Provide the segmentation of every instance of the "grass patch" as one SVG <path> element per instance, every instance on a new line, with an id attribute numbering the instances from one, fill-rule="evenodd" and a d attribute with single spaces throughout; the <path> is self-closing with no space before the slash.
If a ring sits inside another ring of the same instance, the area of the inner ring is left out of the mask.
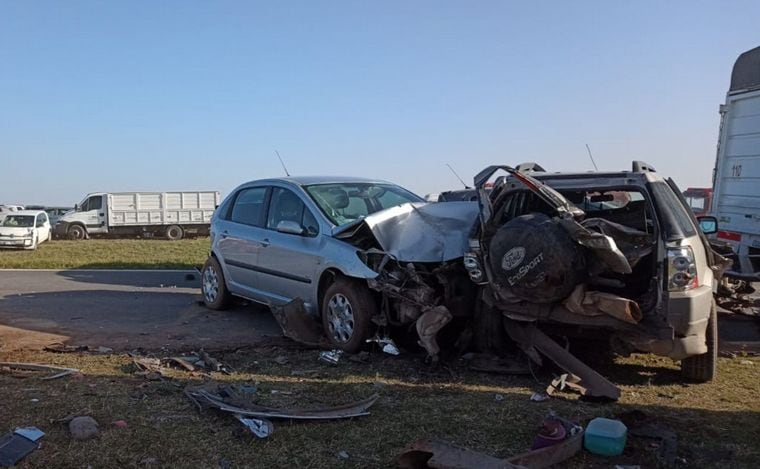
<path id="1" fill-rule="evenodd" d="M 720 359 L 720 378 L 712 384 L 681 385 L 676 368 L 667 360 L 649 356 L 621 359 L 600 370 L 622 384 L 622 398 L 615 404 L 583 403 L 570 393 L 543 403 L 528 402 L 531 390 L 541 388 L 532 377 L 498 376 L 469 372 L 458 361 L 449 370 L 430 370 L 414 356 L 392 357 L 374 353 L 367 363 L 354 363 L 345 357 L 336 368 L 316 361 L 317 351 L 271 346 L 213 355 L 237 370 L 232 376 L 214 375 L 213 379 L 259 384 L 260 402 L 270 405 L 306 407 L 360 400 L 377 391 L 381 396 L 368 417 L 342 421 L 299 423 L 275 421 L 275 433 L 267 440 L 254 440 L 232 417 L 211 412 L 200 415 L 181 393 L 182 385 L 202 379 L 181 371 L 172 371 L 172 382 L 149 382 L 128 373 L 129 358 L 123 355 L 57 354 L 30 352 L 0 354 L 0 359 L 57 364 L 81 368 L 84 379 L 65 378 L 53 381 L 0 375 L 0 409 L 5 431 L 17 426 L 35 425 L 47 432 L 41 447 L 21 464 L 30 467 L 285 467 L 324 468 L 361 467 L 393 467 L 392 460 L 406 444 L 421 437 L 437 437 L 503 458 L 527 449 L 549 409 L 585 423 L 595 416 L 611 416 L 637 408 L 673 429 L 679 436 L 678 453 L 688 467 L 760 467 L 760 406 L 757 373 L 760 360 Z M 566 467 L 611 467 L 617 464 L 641 464 L 645 467 L 656 467 L 652 442 L 630 438 L 626 453 L 618 458 L 598 459 L 581 452 Z M 71 441 L 66 426 L 49 422 L 70 414 L 91 415 L 101 423 L 101 438 L 84 442 Z M 109 423 L 119 419 L 128 421 L 128 429 L 117 429 Z M 277 365 L 273 358 L 284 355 L 289 359 L 285 365 Z M 542 373 L 537 376 L 543 383 L 550 375 Z M 349 459 L 338 456 L 344 450 Z"/>
<path id="2" fill-rule="evenodd" d="M 145 269 L 185 269 L 204 264 L 211 246 L 208 237 L 175 241 L 146 239 L 94 239 L 78 241 L 59 240 L 43 243 L 34 251 L 0 249 L 0 268 L 49 269 L 72 269 L 79 268 L 102 269 L 122 268 Z"/>

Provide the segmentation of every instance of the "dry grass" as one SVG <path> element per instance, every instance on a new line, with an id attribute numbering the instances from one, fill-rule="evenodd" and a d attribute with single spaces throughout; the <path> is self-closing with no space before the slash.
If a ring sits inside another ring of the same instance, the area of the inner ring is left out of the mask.
<path id="1" fill-rule="evenodd" d="M 209 237 L 174 241 L 151 239 L 95 239 L 79 241 L 55 240 L 41 244 L 35 251 L 12 250 L 0 249 L 0 268 L 51 269 L 89 268 L 96 269 L 124 268 L 147 269 L 185 269 L 204 264 L 210 248 Z"/>
<path id="2" fill-rule="evenodd" d="M 611 416 L 637 408 L 677 431 L 679 438 L 679 456 L 691 467 L 760 467 L 760 407 L 759 360 L 753 358 L 751 366 L 741 359 L 720 359 L 720 378 L 712 384 L 681 385 L 675 367 L 665 360 L 649 356 L 621 359 L 600 369 L 622 385 L 623 395 L 618 404 L 583 403 L 570 393 L 543 403 L 528 402 L 532 390 L 541 388 L 532 377 L 495 376 L 466 371 L 459 362 L 447 370 L 430 370 L 416 357 L 392 357 L 373 353 L 368 363 L 356 363 L 344 358 L 336 368 L 316 361 L 317 352 L 280 344 L 214 355 L 237 370 L 232 376 L 213 376 L 219 380 L 258 383 L 261 402 L 276 405 L 318 406 L 362 399 L 377 391 L 382 395 L 369 416 L 346 421 L 299 423 L 275 421 L 275 433 L 267 441 L 257 440 L 245 433 L 231 417 L 210 412 L 201 416 L 172 382 L 146 382 L 128 372 L 129 358 L 123 355 L 25 353 L 0 356 L 2 360 L 45 362 L 81 368 L 85 377 L 45 381 L 0 375 L 0 414 L 5 427 L 35 425 L 47 432 L 41 448 L 22 462 L 21 467 L 286 467 L 323 468 L 392 466 L 393 457 L 410 441 L 431 435 L 495 455 L 506 456 L 526 450 L 544 416 L 550 409 L 583 422 L 597 416 Z M 624 457 L 598 460 L 583 452 L 570 462 L 569 467 L 611 467 L 618 463 L 653 465 L 652 443 L 631 438 Z M 71 414 L 91 414 L 101 423 L 101 438 L 83 443 L 71 440 L 64 425 L 49 422 Z M 202 379 L 180 370 L 171 373 L 179 386 Z M 122 418 L 130 424 L 127 429 L 116 429 L 109 423 Z M 290 360 L 279 366 L 272 360 L 282 354 Z M 548 371 L 537 376 L 543 382 L 549 379 Z M 340 451 L 348 452 L 348 460 L 339 458 Z M 272 393 L 273 389 L 293 394 Z"/>

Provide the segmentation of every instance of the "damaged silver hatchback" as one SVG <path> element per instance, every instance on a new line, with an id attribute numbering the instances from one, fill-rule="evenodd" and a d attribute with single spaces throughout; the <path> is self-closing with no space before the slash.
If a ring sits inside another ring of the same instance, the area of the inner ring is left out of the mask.
<path id="1" fill-rule="evenodd" d="M 241 185 L 226 198 L 216 211 L 211 224 L 211 253 L 202 271 L 202 293 L 205 304 L 214 310 L 228 307 L 232 295 L 272 306 L 274 310 L 287 304 L 321 319 L 326 337 L 335 347 L 351 352 L 359 350 L 380 331 L 375 341 L 387 340 L 383 329 L 415 324 L 422 342 L 433 356 L 437 356 L 436 333 L 456 315 L 469 315 L 476 287 L 468 278 L 461 261 L 467 242 L 467 235 L 477 217 L 477 203 L 426 204 L 423 199 L 396 185 L 381 181 L 354 178 L 311 177 L 261 180 Z"/>
<path id="2" fill-rule="evenodd" d="M 479 221 L 470 238 L 470 252 L 463 258 L 471 279 L 482 287 L 480 294 L 484 307 L 480 313 L 481 334 L 494 330 L 494 324 L 507 323 L 506 332 L 527 351 L 531 348 L 524 329 L 526 324 L 565 335 L 607 341 L 617 353 L 648 352 L 680 360 L 683 378 L 707 382 L 715 376 L 717 353 L 717 316 L 713 294 L 725 266 L 725 259 L 713 252 L 697 221 L 672 180 L 662 178 L 647 164 L 635 161 L 631 171 L 603 173 L 547 173 L 536 164 L 488 167 L 475 177 L 480 207 Z M 713 232 L 717 229 L 714 218 L 705 224 Z"/>

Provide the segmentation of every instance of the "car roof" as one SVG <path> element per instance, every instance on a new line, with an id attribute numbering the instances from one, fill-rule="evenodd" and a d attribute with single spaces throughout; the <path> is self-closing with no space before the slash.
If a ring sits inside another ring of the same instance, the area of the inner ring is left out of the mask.
<path id="1" fill-rule="evenodd" d="M 280 182 L 294 184 L 300 186 L 318 184 L 343 183 L 378 183 L 391 184 L 390 182 L 378 179 L 363 178 L 359 177 L 335 176 L 288 176 L 290 177 L 272 178 L 250 181 L 252 183 L 263 183 Z"/>
<path id="2" fill-rule="evenodd" d="M 10 216 L 24 215 L 29 216 L 35 216 L 41 213 L 47 213 L 43 210 L 21 210 L 19 211 L 11 212 L 7 215 Z"/>

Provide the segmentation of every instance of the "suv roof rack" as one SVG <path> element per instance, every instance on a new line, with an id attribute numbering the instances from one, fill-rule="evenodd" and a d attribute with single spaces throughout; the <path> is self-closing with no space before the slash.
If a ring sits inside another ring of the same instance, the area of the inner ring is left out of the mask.
<path id="1" fill-rule="evenodd" d="M 646 162 L 635 160 L 632 163 L 632 171 L 635 172 L 656 172 L 655 168 Z"/>
<path id="2" fill-rule="evenodd" d="M 537 163 L 533 162 L 525 162 L 516 166 L 516 170 L 522 173 L 537 172 L 547 172 L 544 168 Z"/>

